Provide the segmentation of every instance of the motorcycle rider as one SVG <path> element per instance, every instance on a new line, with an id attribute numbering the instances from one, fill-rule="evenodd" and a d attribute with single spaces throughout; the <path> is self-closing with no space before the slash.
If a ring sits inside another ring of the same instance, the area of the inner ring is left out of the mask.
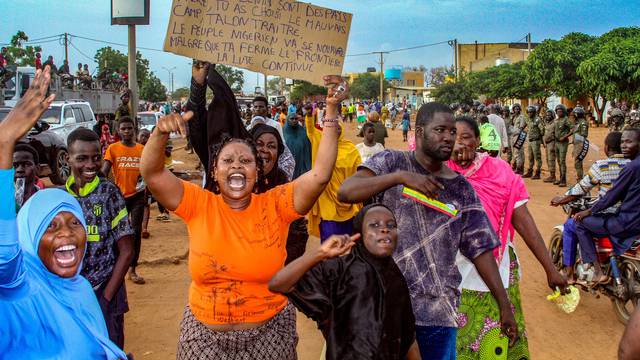
<path id="1" fill-rule="evenodd" d="M 611 132 L 606 136 L 605 141 L 604 148 L 607 158 L 596 161 L 591 167 L 583 178 L 563 195 L 554 197 L 551 201 L 551 206 L 558 206 L 566 204 L 588 195 L 593 188 L 597 188 L 598 199 L 600 198 L 611 188 L 613 183 L 618 177 L 621 170 L 631 160 L 623 155 L 621 149 L 621 132 Z M 564 269 L 570 283 L 574 282 L 574 266 L 576 259 L 576 248 L 578 241 L 575 233 L 576 225 L 574 218 L 570 218 L 565 222 L 562 234 L 563 250 L 563 261 Z M 604 210 L 605 213 L 614 214 L 620 204 L 616 204 Z"/>
<path id="2" fill-rule="evenodd" d="M 594 238 L 608 237 L 613 247 L 615 255 L 621 255 L 632 245 L 633 241 L 640 233 L 640 157 L 637 156 L 640 148 L 640 129 L 632 128 L 623 131 L 621 139 L 621 152 L 633 160 L 628 163 L 620 173 L 618 178 L 612 188 L 589 209 L 579 212 L 574 216 L 577 223 L 576 232 L 581 250 L 583 263 L 592 263 L 594 267 L 595 279 L 596 283 L 605 283 L 609 280 L 602 270 L 598 260 Z M 619 202 L 622 204 L 614 215 L 601 212 Z"/>

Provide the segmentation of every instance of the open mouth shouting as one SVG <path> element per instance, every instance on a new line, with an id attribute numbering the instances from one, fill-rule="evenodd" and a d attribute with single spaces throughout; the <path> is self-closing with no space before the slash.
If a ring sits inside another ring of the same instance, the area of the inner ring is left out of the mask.
<path id="1" fill-rule="evenodd" d="M 244 190 L 247 184 L 246 177 L 244 174 L 240 173 L 233 173 L 228 176 L 227 181 L 230 189 L 234 191 L 240 191 Z"/>
<path id="2" fill-rule="evenodd" d="M 82 257 L 77 246 L 73 244 L 67 244 L 57 247 L 54 251 L 53 257 L 55 260 L 57 265 L 62 268 L 67 268 L 74 267 Z"/>

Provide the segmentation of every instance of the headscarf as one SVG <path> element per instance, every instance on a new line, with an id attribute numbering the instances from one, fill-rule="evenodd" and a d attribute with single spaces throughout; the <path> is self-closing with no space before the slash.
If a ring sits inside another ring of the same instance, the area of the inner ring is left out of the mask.
<path id="1" fill-rule="evenodd" d="M 508 243 L 513 241 L 515 234 L 515 229 L 511 222 L 516 203 L 521 200 L 528 199 L 528 195 L 524 183 L 520 177 L 514 173 L 508 163 L 501 159 L 492 157 L 485 153 L 477 153 L 475 159 L 469 167 L 463 168 L 451 160 L 447 161 L 447 166 L 453 170 L 463 175 L 472 186 L 476 192 L 497 235 L 501 241 L 501 246 L 494 250 L 494 255 L 500 264 Z"/>
<path id="2" fill-rule="evenodd" d="M 63 339 L 73 339 L 69 342 L 95 342 L 101 347 L 108 359 L 127 358 L 122 350 L 110 341 L 108 335 L 103 315 L 91 286 L 85 278 L 79 275 L 82 265 L 78 266 L 78 271 L 72 278 L 62 278 L 47 269 L 38 255 L 40 241 L 52 219 L 61 212 L 70 212 L 86 227 L 82 210 L 76 200 L 68 193 L 59 189 L 46 189 L 38 192 L 30 198 L 20 210 L 17 217 L 19 242 L 24 260 L 22 266 L 16 267 L 22 272 L 13 283 L 0 288 L 0 300 L 5 300 L 0 307 L 0 317 L 11 330 L 11 347 L 16 353 L 22 349 L 30 349 L 37 348 L 46 349 L 47 354 L 56 354 L 57 358 L 78 358 L 77 348 L 71 348 Z M 42 358 L 42 354 L 22 354 L 18 358 Z M 70 319 L 76 323 L 78 327 L 68 326 Z M 47 328 L 52 332 L 42 332 Z"/>
<path id="3" fill-rule="evenodd" d="M 251 130 L 250 134 L 254 142 L 255 143 L 260 136 L 266 133 L 274 135 L 278 144 L 277 153 L 277 157 L 275 160 L 275 164 L 271 171 L 264 175 L 265 179 L 264 186 L 259 186 L 258 191 L 260 193 L 264 192 L 276 186 L 289 182 L 286 174 L 283 170 L 279 168 L 278 163 L 280 157 L 284 151 L 284 143 L 277 129 L 269 125 L 257 123 Z"/>
<path id="4" fill-rule="evenodd" d="M 320 220 L 327 220 L 340 222 L 349 220 L 355 216 L 361 208 L 360 204 L 349 204 L 343 203 L 338 200 L 337 193 L 340 186 L 344 180 L 357 172 L 357 168 L 362 162 L 359 152 L 352 142 L 344 138 L 344 131 L 341 131 L 338 140 L 338 150 L 336 162 L 333 171 L 331 179 L 329 183 L 309 213 L 309 220 L 308 227 L 311 235 L 319 236 L 319 228 Z M 314 124 L 313 116 L 306 116 L 306 130 L 312 146 L 312 163 L 314 163 L 322 135 L 322 130 Z M 340 126 L 344 127 L 341 122 Z"/>
<path id="5" fill-rule="evenodd" d="M 307 172 L 311 169 L 311 144 L 307 136 L 305 128 L 300 125 L 291 125 L 290 121 L 296 117 L 295 112 L 287 116 L 284 128 L 284 135 L 286 143 L 293 155 L 295 160 L 295 168 L 292 180 Z"/>

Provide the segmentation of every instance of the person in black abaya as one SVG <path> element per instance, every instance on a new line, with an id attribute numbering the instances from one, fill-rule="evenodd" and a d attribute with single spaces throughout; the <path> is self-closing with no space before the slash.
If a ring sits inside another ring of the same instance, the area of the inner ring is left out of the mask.
<path id="1" fill-rule="evenodd" d="M 374 360 L 421 359 L 415 340 L 415 322 L 408 289 L 404 278 L 392 257 L 397 241 L 396 221 L 392 212 L 382 204 L 372 204 L 363 208 L 354 219 L 354 235 L 335 235 L 326 240 L 319 248 L 308 252 L 288 265 L 274 276 L 269 285 L 271 291 L 284 293 L 298 309 L 317 323 L 327 343 L 326 359 L 369 359 Z"/>

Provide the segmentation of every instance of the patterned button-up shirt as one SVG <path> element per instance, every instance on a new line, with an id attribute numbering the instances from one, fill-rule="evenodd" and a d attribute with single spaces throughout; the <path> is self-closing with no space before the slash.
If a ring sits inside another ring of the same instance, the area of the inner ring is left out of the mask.
<path id="1" fill-rule="evenodd" d="M 438 178 L 445 188 L 437 199 L 421 199 L 420 195 L 399 184 L 386 190 L 381 201 L 394 212 L 398 225 L 398 244 L 393 257 L 405 277 L 410 293 L 417 326 L 434 326 L 457 327 L 456 317 L 460 294 L 458 287 L 461 281 L 461 276 L 456 265 L 456 256 L 458 252 L 472 260 L 483 253 L 497 247 L 500 243 L 474 190 L 462 175 L 452 179 Z M 405 152 L 386 150 L 374 156 L 361 166 L 381 175 L 402 171 L 425 175 L 430 174 L 416 161 L 414 152 Z"/>
<path id="2" fill-rule="evenodd" d="M 109 181 L 96 177 L 93 182 L 86 184 L 76 195 L 71 186 L 75 180 L 71 175 L 67 181 L 66 188 L 80 203 L 87 224 L 87 248 L 81 273 L 94 287 L 110 279 L 117 257 L 117 241 L 125 236 L 134 234 L 128 218 L 124 197 L 116 185 Z"/>
<path id="3" fill-rule="evenodd" d="M 579 182 L 566 192 L 566 195 L 581 196 L 586 196 L 595 187 L 597 187 L 597 195 L 599 199 L 611 188 L 613 183 L 618 177 L 623 167 L 631 161 L 618 154 L 609 158 L 598 160 L 593 164 L 585 176 Z M 618 209 L 619 204 L 617 204 L 607 209 L 604 212 L 611 213 Z"/>

